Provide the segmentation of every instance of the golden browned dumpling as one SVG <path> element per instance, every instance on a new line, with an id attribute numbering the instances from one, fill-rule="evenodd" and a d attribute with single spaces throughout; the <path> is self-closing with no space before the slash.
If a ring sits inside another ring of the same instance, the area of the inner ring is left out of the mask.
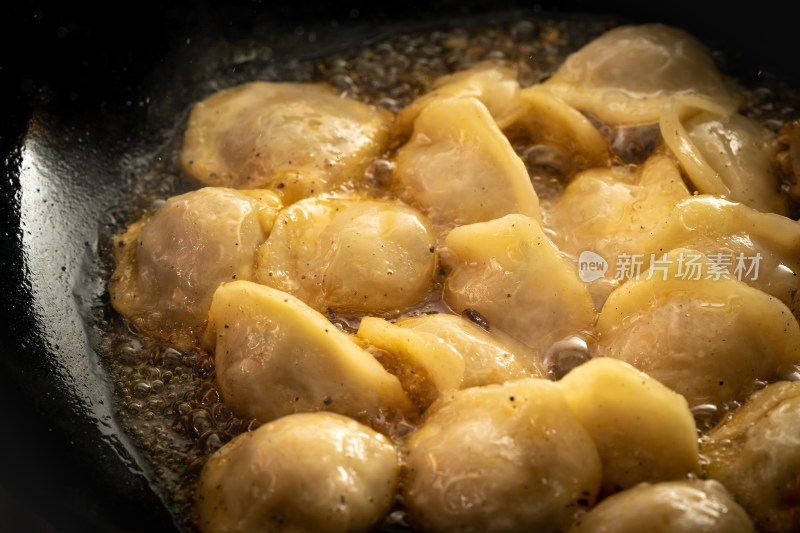
<path id="1" fill-rule="evenodd" d="M 239 435 L 209 458 L 200 476 L 196 496 L 200 527 L 203 533 L 326 532 L 368 532 L 380 525 L 393 503 L 399 472 L 398 451 L 389 439 L 349 418 L 331 413 L 308 413 L 287 416 L 261 426 L 257 430 Z"/>
<path id="2" fill-rule="evenodd" d="M 639 533 L 643 532 L 658 533 L 756 533 L 753 523 L 739 504 L 730 497 L 724 486 L 717 482 L 705 480 L 663 482 L 654 484 L 644 483 L 605 499 L 587 513 L 570 529 L 568 533 Z"/>
<path id="3" fill-rule="evenodd" d="M 409 141 L 397 151 L 394 187 L 401 198 L 425 212 L 435 224 L 447 227 L 491 220 L 514 212 L 540 219 L 537 197 L 524 164 L 495 123 L 485 106 L 475 98 L 448 98 L 434 100 L 422 109 L 414 124 L 414 132 Z"/>
<path id="4" fill-rule="evenodd" d="M 203 184 L 238 188 L 268 188 L 278 191 L 286 204 L 331 190 L 360 178 L 370 161 L 381 154 L 387 146 L 393 116 L 388 112 L 339 95 L 329 86 L 322 84 L 279 82 L 251 82 L 215 93 L 193 107 L 185 133 L 180 158 L 181 169 Z"/>
<path id="5" fill-rule="evenodd" d="M 388 354 L 384 357 L 391 357 L 401 379 L 409 383 L 406 389 L 416 386 L 426 388 L 425 394 L 431 401 L 444 393 L 468 387 L 500 383 L 510 380 L 533 376 L 544 376 L 537 356 L 522 344 L 499 332 L 490 332 L 464 317 L 440 313 L 398 319 L 394 324 L 378 317 L 365 317 L 361 320 L 357 335 Z"/>
<path id="6" fill-rule="evenodd" d="M 268 236 L 281 203 L 275 194 L 265 190 L 241 191 L 224 188 L 207 187 L 170 198 L 155 214 L 132 225 L 115 239 L 116 269 L 109 283 L 112 306 L 145 333 L 170 340 L 174 345 L 185 346 L 202 333 L 213 294 L 219 284 L 227 281 L 253 279 L 257 249 Z"/>
<path id="7" fill-rule="evenodd" d="M 654 155 L 638 168 L 620 166 L 592 168 L 579 173 L 572 180 L 561 195 L 544 212 L 545 227 L 552 231 L 551 236 L 560 251 L 569 255 L 579 267 L 583 281 L 587 282 L 596 306 L 600 309 L 609 292 L 619 285 L 617 270 L 620 255 L 644 257 L 651 243 L 648 234 L 664 223 L 679 202 L 690 197 L 676 164 L 666 155 Z M 598 261 L 606 270 L 586 268 L 587 261 Z"/>
<path id="8" fill-rule="evenodd" d="M 699 461 L 696 426 L 694 418 L 685 399 L 659 382 L 620 360 L 599 356 L 571 370 L 558 384 L 572 410 L 595 442 L 603 465 L 603 491 L 608 494 L 632 487 L 639 483 L 682 479 L 699 471 Z"/>
<path id="9" fill-rule="evenodd" d="M 638 259 L 649 265 L 651 258 L 660 259 L 663 253 L 671 249 L 682 247 L 694 249 L 706 255 L 716 266 L 716 270 L 776 297 L 792 309 L 796 317 L 800 317 L 800 300 L 797 295 L 800 288 L 800 223 L 789 218 L 772 213 L 765 213 L 742 204 L 707 195 L 698 195 L 684 200 L 677 204 L 671 214 L 646 237 L 643 247 L 645 253 Z"/>
<path id="10" fill-rule="evenodd" d="M 612 124 L 640 124 L 657 122 L 662 108 L 672 95 L 697 94 L 709 96 L 723 104 L 729 109 L 734 109 L 741 99 L 740 90 L 718 71 L 707 48 L 683 30 L 661 24 L 618 26 L 605 33 L 568 57 L 566 61 L 542 86 L 576 108 L 604 122 Z"/>
<path id="11" fill-rule="evenodd" d="M 256 281 L 295 295 L 320 312 L 332 311 L 357 314 L 396 314 L 422 302 L 432 288 L 436 260 L 435 239 L 427 219 L 421 212 L 398 201 L 345 198 L 315 198 L 297 202 L 278 213 L 274 231 L 258 252 Z"/>
<path id="12" fill-rule="evenodd" d="M 576 419 L 554 383 L 543 379 L 529 378 L 504 384 L 464 389 L 431 407 L 432 411 L 421 428 L 412 434 L 404 447 L 405 467 L 403 485 L 403 498 L 411 524 L 423 532 L 503 532 L 534 531 L 545 533 L 563 531 L 576 513 L 592 505 L 599 490 L 601 471 L 600 461 L 591 438 Z"/>
<path id="13" fill-rule="evenodd" d="M 766 533 L 799 531 L 800 527 L 800 487 L 797 482 L 800 478 L 800 381 L 774 383 L 755 393 L 722 424 L 714 429 L 701 441 L 702 451 L 708 461 L 706 469 L 709 476 L 722 482 L 754 519 L 759 531 Z"/>
<path id="14" fill-rule="evenodd" d="M 579 278 L 576 268 L 566 261 L 535 219 L 521 215 L 509 215 L 496 220 L 457 227 L 447 235 L 442 251 L 444 268 L 448 271 L 445 279 L 444 298 L 448 305 L 458 313 L 471 308 L 487 319 L 490 326 L 511 336 L 541 353 L 552 343 L 568 336 L 590 331 L 596 316 L 592 300 L 587 288 Z"/>
<path id="15" fill-rule="evenodd" d="M 253 282 L 237 281 L 224 284 L 215 292 L 209 315 L 207 342 L 215 353 L 216 381 L 220 393 L 226 404 L 239 414 L 266 422 L 292 413 L 325 410 L 339 413 L 372 423 L 388 413 L 408 414 L 413 411 L 398 380 L 384 369 L 379 362 L 323 316 L 289 294 Z"/>
<path id="16" fill-rule="evenodd" d="M 596 328 L 599 339 L 599 353 L 625 361 L 683 395 L 692 406 L 708 403 L 719 405 L 732 401 L 743 401 L 761 382 L 777 379 L 800 361 L 800 326 L 786 305 L 776 298 L 722 273 L 701 253 L 687 249 L 676 249 L 664 255 L 637 279 L 630 280 L 610 294 L 599 316 Z"/>

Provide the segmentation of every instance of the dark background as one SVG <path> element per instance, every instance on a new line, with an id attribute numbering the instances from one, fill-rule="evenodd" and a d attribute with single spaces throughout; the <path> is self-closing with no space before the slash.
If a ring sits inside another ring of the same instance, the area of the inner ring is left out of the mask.
<path id="1" fill-rule="evenodd" d="M 12 375 L 0 376 L 0 531 L 19 532 L 171 531 L 169 519 L 142 478 L 126 479 L 124 469 L 93 454 L 95 444 L 77 439 L 63 417 L 70 417 L 70 408 L 42 395 L 42 376 L 22 375 L 33 341 L 40 341 L 45 352 L 47 345 L 28 318 L 28 301 L 19 256 L 19 215 L 15 180 L 18 174 L 20 144 L 34 108 L 44 108 L 51 114 L 72 118 L 121 108 L 126 100 L 136 100 L 146 78 L 185 37 L 203 32 L 224 37 L 246 34 L 267 19 L 279 28 L 337 20 L 344 29 L 351 23 L 376 23 L 395 18 L 412 20 L 518 9 L 618 14 L 635 22 L 661 22 L 682 27 L 713 45 L 722 45 L 743 76 L 777 76 L 800 88 L 800 66 L 795 17 L 771 2 L 709 5 L 686 1 L 654 2 L 583 2 L 447 1 L 431 4 L 409 0 L 398 3 L 297 1 L 293 2 L 112 2 L 71 5 L 67 2 L 15 2 L 0 9 L 0 122 L 0 154 L 2 158 L 0 230 L 0 324 L 0 372 Z"/>

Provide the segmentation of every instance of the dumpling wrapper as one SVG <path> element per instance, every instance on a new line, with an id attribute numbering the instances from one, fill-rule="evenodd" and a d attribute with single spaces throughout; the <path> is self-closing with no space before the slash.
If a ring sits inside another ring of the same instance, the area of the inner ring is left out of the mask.
<path id="1" fill-rule="evenodd" d="M 443 76 L 435 80 L 427 92 L 417 98 L 397 114 L 395 125 L 396 132 L 400 137 L 409 135 L 418 116 L 424 108 L 433 102 L 449 98 L 476 98 L 483 104 L 501 129 L 511 123 L 526 107 L 520 96 L 520 87 L 516 70 L 510 67 L 491 61 L 484 61 L 464 70 Z"/>
<path id="2" fill-rule="evenodd" d="M 644 531 L 651 533 L 756 533 L 753 523 L 744 510 L 728 493 L 724 485 L 712 480 L 666 481 L 654 484 L 644 483 L 605 499 L 584 515 L 569 529 L 567 533 L 640 533 Z"/>
<path id="3" fill-rule="evenodd" d="M 800 317 L 800 223 L 780 215 L 761 212 L 742 204 L 706 195 L 700 195 L 688 198 L 679 203 L 663 223 L 654 229 L 642 245 L 644 254 L 639 259 L 643 261 L 646 268 L 654 259 L 658 260 L 667 251 L 674 248 L 691 248 L 702 253 L 732 277 L 774 296 L 791 308 L 796 317 Z"/>
<path id="4" fill-rule="evenodd" d="M 755 393 L 720 425 L 708 433 L 701 443 L 701 451 L 708 460 L 706 467 L 707 475 L 722 482 L 754 519 L 759 531 L 766 533 L 786 533 L 800 529 L 800 487 L 798 483 L 800 474 L 800 382 L 795 381 L 774 383 Z"/>
<path id="5" fill-rule="evenodd" d="M 393 188 L 404 201 L 420 208 L 437 225 L 447 227 L 491 220 L 513 213 L 524 214 L 540 220 L 538 199 L 524 164 L 493 120 L 486 107 L 474 98 L 450 98 L 435 100 L 423 108 L 414 124 L 414 132 L 410 140 L 397 151 Z"/>
<path id="6" fill-rule="evenodd" d="M 551 343 L 568 336 L 590 331 L 596 316 L 591 296 L 574 266 L 565 260 L 535 219 L 522 215 L 508 215 L 497 220 L 457 227 L 448 234 L 440 251 L 446 274 L 444 290 L 444 301 L 458 313 L 471 308 L 487 319 L 490 327 L 503 332 L 542 354 Z"/>
<path id="7" fill-rule="evenodd" d="M 656 482 L 682 479 L 699 471 L 699 462 L 696 423 L 685 398 L 633 367 L 619 360 L 607 357 L 600 357 L 589 360 L 573 369 L 557 383 L 574 414 L 591 436 L 598 450 L 603 467 L 602 491 L 607 495 L 632 487 L 641 482 Z"/>
<path id="8" fill-rule="evenodd" d="M 287 416 L 263 425 L 251 432 L 240 434 L 212 455 L 205 464 L 199 479 L 195 498 L 200 529 L 205 533 L 240 533 L 262 531 L 283 531 L 368 532 L 376 529 L 388 513 L 394 501 L 400 468 L 397 450 L 389 439 L 349 418 L 331 413 L 306 413 Z"/>
<path id="9" fill-rule="evenodd" d="M 274 230 L 258 252 L 256 279 L 259 283 L 293 294 L 320 312 L 331 311 L 358 314 L 396 314 L 420 303 L 432 289 L 436 263 L 435 238 L 427 218 L 417 210 L 397 201 L 350 198 L 314 198 L 298 202 L 282 210 L 278 215 Z"/>
<path id="10" fill-rule="evenodd" d="M 181 168 L 193 178 L 207 185 L 234 187 L 238 189 L 267 188 L 280 192 L 285 204 L 330 191 L 359 179 L 372 159 L 379 157 L 388 146 L 393 114 L 340 95 L 326 84 L 257 81 L 248 83 L 218 92 L 198 103 L 192 108 L 179 157 Z"/>
<path id="11" fill-rule="evenodd" d="M 237 414 L 266 422 L 293 413 L 325 410 L 342 414 L 372 424 L 381 417 L 413 415 L 413 409 L 397 378 L 388 373 L 374 357 L 357 345 L 351 337 L 341 331 L 322 315 L 291 295 L 253 282 L 238 281 L 224 284 L 215 292 L 209 315 L 209 327 L 205 341 L 215 352 L 216 384 L 223 399 Z"/>
<path id="12" fill-rule="evenodd" d="M 700 193 L 724 196 L 733 201 L 742 203 L 760 211 L 787 214 L 786 197 L 780 193 L 780 182 L 771 133 L 753 121 L 737 113 L 733 113 L 711 101 L 694 96 L 671 99 L 662 112 L 659 125 L 666 144 L 679 161 L 690 179 Z"/>
<path id="13" fill-rule="evenodd" d="M 405 471 L 403 482 L 403 499 L 411 526 L 430 532 L 496 532 L 535 531 L 545 533 L 563 531 L 577 512 L 589 508 L 594 502 L 599 489 L 601 472 L 600 460 L 591 438 L 575 417 L 555 384 L 545 379 L 529 378 L 503 384 L 469 388 L 454 393 L 431 407 L 423 426 L 410 435 L 404 447 Z"/>
<path id="14" fill-rule="evenodd" d="M 778 379 L 800 361 L 800 327 L 789 309 L 778 299 L 735 279 L 719 275 L 705 256 L 695 250 L 675 249 L 666 254 L 659 264 L 653 266 L 638 279 L 630 280 L 611 293 L 600 313 L 596 327 L 600 353 L 627 362 L 685 397 L 692 407 L 703 404 L 721 405 L 733 401 L 742 401 L 757 388 L 758 383 Z"/>
<path id="15" fill-rule="evenodd" d="M 711 98 L 730 110 L 736 109 L 741 100 L 741 90 L 719 72 L 707 48 L 691 35 L 682 30 L 661 24 L 622 25 L 605 33 L 569 56 L 550 78 L 542 84 L 546 89 L 581 111 L 607 124 L 628 125 L 657 123 L 662 108 L 672 96 L 683 94 L 700 94 Z"/>
<path id="16" fill-rule="evenodd" d="M 546 145 L 556 148 L 569 159 L 571 170 L 592 166 L 604 165 L 611 156 L 605 136 L 583 114 L 539 85 L 535 85 L 521 90 L 520 97 L 526 106 L 524 111 L 509 125 L 502 130 L 511 140 L 523 139 L 530 145 Z"/>
<path id="17" fill-rule="evenodd" d="M 460 315 L 436 314 L 400 318 L 395 324 L 376 317 L 365 317 L 361 320 L 357 335 L 388 354 L 396 360 L 395 365 L 417 380 L 425 380 L 418 385 L 427 389 L 420 396 L 430 401 L 448 392 L 474 386 L 488 385 L 531 376 L 543 377 L 540 366 L 527 348 L 505 336 L 491 333 Z M 427 401 L 420 406 L 423 410 L 429 406 Z"/>
<path id="18" fill-rule="evenodd" d="M 609 292 L 616 287 L 617 258 L 622 254 L 645 254 L 649 234 L 670 216 L 676 204 L 690 196 L 677 167 L 671 159 L 663 155 L 653 155 L 639 169 L 619 166 L 589 169 L 576 175 L 559 198 L 543 210 L 545 225 L 552 233 L 553 242 L 576 263 L 592 293 L 596 307 L 600 308 Z M 605 262 L 606 272 L 590 272 L 584 263 L 592 258 L 591 254 L 598 254 Z"/>
<path id="19" fill-rule="evenodd" d="M 220 283 L 237 279 L 252 280 L 255 276 L 254 268 L 257 250 L 268 236 L 281 203 L 274 193 L 264 190 L 240 191 L 224 188 L 207 187 L 169 198 L 156 213 L 137 222 L 115 237 L 114 247 L 116 268 L 109 282 L 111 302 L 115 309 L 142 331 L 160 338 L 168 338 L 175 346 L 186 347 L 202 333 L 213 294 Z"/>

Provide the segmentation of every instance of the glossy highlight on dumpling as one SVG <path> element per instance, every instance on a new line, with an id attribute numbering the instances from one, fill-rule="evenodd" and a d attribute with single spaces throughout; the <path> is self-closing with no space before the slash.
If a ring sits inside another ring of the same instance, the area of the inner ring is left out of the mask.
<path id="1" fill-rule="evenodd" d="M 667 253 L 637 279 L 632 279 L 610 294 L 601 311 L 596 326 L 600 353 L 625 361 L 683 395 L 691 406 L 706 404 L 722 405 L 727 402 L 744 400 L 761 382 L 778 380 L 800 361 L 800 327 L 788 307 L 776 298 L 721 272 L 700 252 L 687 249 L 676 249 Z"/>
<path id="2" fill-rule="evenodd" d="M 680 162 L 691 181 L 701 193 L 719 195 L 761 211 L 786 214 L 786 197 L 780 193 L 780 184 L 772 139 L 774 135 L 753 121 L 704 98 L 690 96 L 672 99 L 663 109 L 659 124 L 665 143 Z"/>
<path id="3" fill-rule="evenodd" d="M 223 400 L 238 414 L 265 422 L 293 413 L 326 410 L 349 416 L 369 423 L 393 413 L 400 416 L 412 413 L 412 408 L 398 380 L 384 369 L 379 362 L 323 316 L 289 294 L 253 282 L 237 281 L 221 285 L 214 295 L 209 315 L 209 326 L 206 342 L 215 353 L 216 383 Z"/>
<path id="4" fill-rule="evenodd" d="M 729 109 L 735 109 L 741 99 L 740 89 L 718 71 L 707 48 L 696 39 L 681 29 L 661 24 L 644 24 L 617 27 L 600 36 L 569 56 L 563 65 L 542 85 L 547 89 L 576 108 L 608 124 L 643 124 L 657 122 L 662 108 L 672 95 L 697 94 L 711 97 Z"/>
<path id="5" fill-rule="evenodd" d="M 195 500 L 202 533 L 247 533 L 284 531 L 315 533 L 320 531 L 350 533 L 374 531 L 388 513 L 393 501 L 399 474 L 398 451 L 389 439 L 352 419 L 331 413 L 306 413 L 287 416 L 261 426 L 257 430 L 239 435 L 209 458 L 200 476 Z"/>
<path id="6" fill-rule="evenodd" d="M 685 480 L 664 482 L 652 484 L 644 483 L 605 499 L 578 520 L 568 533 L 640 533 L 644 531 L 654 533 L 755 533 L 756 529 L 745 511 L 728 493 L 725 487 L 718 482 L 709 480 Z"/>
<path id="7" fill-rule="evenodd" d="M 320 312 L 331 311 L 364 314 L 396 314 L 420 303 L 432 288 L 436 261 L 434 236 L 427 219 L 421 212 L 398 201 L 357 198 L 313 198 L 292 204 L 278 214 L 273 232 L 258 252 L 256 281 L 296 296 Z"/>
<path id="8" fill-rule="evenodd" d="M 112 305 L 121 314 L 136 324 L 141 330 L 157 337 L 168 338 L 177 345 L 186 345 L 202 333 L 213 294 L 220 283 L 235 280 L 252 280 L 255 275 L 254 269 L 257 250 L 268 236 L 281 203 L 274 193 L 263 190 L 240 191 L 224 188 L 207 187 L 169 198 L 154 214 L 135 223 L 116 236 L 114 250 L 117 265 L 109 284 Z"/>
<path id="9" fill-rule="evenodd" d="M 427 532 L 496 532 L 536 531 L 546 533 L 563 531 L 577 513 L 591 507 L 599 491 L 601 471 L 600 460 L 591 438 L 574 416 L 556 385 L 544 379 L 529 378 L 503 384 L 469 388 L 456 392 L 433 407 L 423 426 L 412 434 L 403 448 L 405 466 L 402 483 L 404 500 L 411 525 Z"/>
<path id="10" fill-rule="evenodd" d="M 251 82 L 215 93 L 192 107 L 179 158 L 182 170 L 205 185 L 224 186 L 240 189 L 267 188 L 280 192 L 285 204 L 332 190 L 361 176 L 367 165 L 387 147 L 393 116 L 388 112 L 340 95 L 324 84 L 281 82 Z"/>

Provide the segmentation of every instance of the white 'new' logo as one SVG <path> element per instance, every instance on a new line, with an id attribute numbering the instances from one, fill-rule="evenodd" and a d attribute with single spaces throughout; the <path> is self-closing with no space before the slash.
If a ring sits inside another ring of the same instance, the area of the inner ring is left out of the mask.
<path id="1" fill-rule="evenodd" d="M 603 277 L 608 269 L 608 263 L 603 257 L 596 253 L 591 251 L 582 251 L 578 260 L 579 277 L 584 282 L 591 282 Z"/>

